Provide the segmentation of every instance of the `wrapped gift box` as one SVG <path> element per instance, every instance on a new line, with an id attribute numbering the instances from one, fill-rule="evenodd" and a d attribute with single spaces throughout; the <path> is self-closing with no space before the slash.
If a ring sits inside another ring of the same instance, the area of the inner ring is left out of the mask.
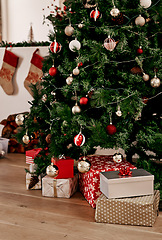
<path id="1" fill-rule="evenodd" d="M 28 171 L 26 174 L 26 189 L 29 190 L 29 186 L 32 176 L 32 173 L 31 175 Z M 38 183 L 37 183 L 31 188 L 30 189 L 41 189 L 42 187 L 41 180 L 41 176 L 38 177 L 39 181 Z"/>
<path id="2" fill-rule="evenodd" d="M 26 163 L 29 164 L 34 164 L 34 159 L 42 149 L 40 148 L 36 148 L 38 149 L 34 149 L 26 151 Z"/>
<path id="3" fill-rule="evenodd" d="M 42 196 L 51 197 L 69 198 L 75 193 L 78 187 L 78 175 L 76 174 L 73 178 L 63 179 L 55 179 L 48 176 L 43 177 L 42 180 Z"/>
<path id="4" fill-rule="evenodd" d="M 106 197 L 111 198 L 119 198 L 124 197 L 139 196 L 153 194 L 154 192 L 154 176 L 145 170 L 143 169 L 135 169 L 131 170 L 132 174 L 129 176 L 123 176 L 119 175 L 119 171 L 103 172 L 100 173 L 100 189 L 101 191 Z"/>
<path id="5" fill-rule="evenodd" d="M 54 164 L 58 167 L 59 171 L 59 173 L 57 177 L 55 178 L 58 179 L 62 179 L 73 178 L 74 176 L 74 159 L 73 159 L 69 157 L 65 157 L 61 159 L 59 159 L 56 161 L 54 161 Z"/>
<path id="6" fill-rule="evenodd" d="M 0 136 L 0 144 L 2 148 L 2 149 L 5 153 L 6 155 L 8 152 L 8 145 L 9 139 L 5 138 L 1 138 Z"/>
<path id="7" fill-rule="evenodd" d="M 80 190 L 81 192 L 92 207 L 95 208 L 96 206 L 96 202 L 97 198 L 101 195 L 100 186 L 100 172 L 109 171 L 116 171 L 121 169 L 124 167 L 128 167 L 131 169 L 136 169 L 136 167 L 131 164 L 124 159 L 119 163 L 115 163 L 113 160 L 113 156 L 107 155 L 100 155 L 98 156 L 94 155 L 92 156 L 87 156 L 86 158 L 90 161 L 91 165 L 89 172 L 85 173 L 80 173 L 79 176 L 79 184 Z"/>
<path id="8" fill-rule="evenodd" d="M 113 199 L 109 199 L 103 194 L 98 198 L 96 208 L 95 214 L 95 218 L 96 222 L 101 223 L 110 223 L 135 225 L 148 226 L 153 226 L 158 215 L 158 208 L 159 204 L 160 196 L 159 190 L 155 190 L 154 194 L 152 195 L 143 196 L 137 197 L 123 198 Z"/>

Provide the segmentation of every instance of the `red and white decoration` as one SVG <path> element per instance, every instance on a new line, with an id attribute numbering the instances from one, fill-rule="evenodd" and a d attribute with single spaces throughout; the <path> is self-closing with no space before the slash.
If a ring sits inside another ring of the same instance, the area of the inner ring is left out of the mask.
<path id="1" fill-rule="evenodd" d="M 101 13 L 98 11 L 97 6 L 94 11 L 93 9 L 90 13 L 90 18 L 94 19 L 94 21 L 95 21 L 101 17 Z"/>
<path id="2" fill-rule="evenodd" d="M 100 187 L 100 172 L 111 171 L 116 171 L 121 169 L 124 167 L 128 167 L 131 169 L 136 169 L 136 167 L 131 164 L 124 159 L 123 160 L 123 161 L 119 163 L 115 163 L 113 160 L 113 156 L 103 155 L 99 155 L 101 156 L 86 156 L 86 159 L 90 161 L 91 165 L 91 167 L 89 171 L 85 173 L 80 173 L 79 176 L 79 184 L 80 190 L 81 192 L 92 207 L 95 208 L 97 199 L 101 194 Z"/>
<path id="3" fill-rule="evenodd" d="M 74 137 L 74 142 L 76 146 L 81 146 L 79 147 L 83 146 L 84 142 L 85 144 L 85 137 L 81 132 Z"/>
<path id="4" fill-rule="evenodd" d="M 34 164 L 34 159 L 42 149 L 40 148 L 36 148 L 38 149 L 34 149 L 26 151 L 26 163 L 29 164 Z"/>
<path id="5" fill-rule="evenodd" d="M 52 53 L 56 53 L 60 52 L 62 47 L 60 43 L 56 42 L 56 40 L 50 44 L 50 49 Z"/>

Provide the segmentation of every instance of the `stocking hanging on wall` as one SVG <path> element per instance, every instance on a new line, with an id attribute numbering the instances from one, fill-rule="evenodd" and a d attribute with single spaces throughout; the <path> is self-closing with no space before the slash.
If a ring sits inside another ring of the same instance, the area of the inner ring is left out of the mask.
<path id="1" fill-rule="evenodd" d="M 30 67 L 29 72 L 24 82 L 24 85 L 25 87 L 32 96 L 33 96 L 32 85 L 36 85 L 36 83 L 38 88 L 40 87 L 40 83 L 42 79 L 43 74 L 42 70 L 43 62 L 42 64 L 43 58 L 44 57 L 42 57 L 35 52 L 39 51 L 39 49 L 38 49 L 37 48 L 34 52 L 30 63 L 31 63 Z"/>
<path id="2" fill-rule="evenodd" d="M 0 72 L 0 84 L 6 94 L 11 95 L 12 95 L 14 91 L 13 82 L 13 76 L 15 72 L 18 62 L 19 57 L 18 57 L 13 53 L 12 52 L 5 49 L 5 55 L 4 53 L 3 63 Z"/>

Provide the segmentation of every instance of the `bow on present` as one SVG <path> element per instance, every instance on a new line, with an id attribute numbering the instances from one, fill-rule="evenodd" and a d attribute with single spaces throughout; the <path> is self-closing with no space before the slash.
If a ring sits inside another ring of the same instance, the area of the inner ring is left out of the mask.
<path id="1" fill-rule="evenodd" d="M 132 172 L 132 170 L 131 172 L 129 167 L 126 168 L 122 168 L 120 169 L 118 174 L 121 176 L 131 176 Z"/>

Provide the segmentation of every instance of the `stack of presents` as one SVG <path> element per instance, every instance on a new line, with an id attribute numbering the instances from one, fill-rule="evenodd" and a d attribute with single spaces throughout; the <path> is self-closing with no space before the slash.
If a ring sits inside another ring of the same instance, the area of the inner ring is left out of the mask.
<path id="1" fill-rule="evenodd" d="M 74 174 L 74 160 L 70 158 L 58 159 L 57 165 L 59 169 L 59 175 L 54 178 L 50 177 L 47 175 L 39 178 L 39 182 L 31 189 L 42 189 L 42 196 L 49 197 L 58 197 L 69 198 L 79 189 L 92 208 L 95 208 L 95 221 L 99 223 L 110 223 L 147 226 L 153 226 L 158 215 L 158 209 L 160 198 L 160 194 L 158 190 L 154 190 L 154 176 L 143 169 L 138 169 L 133 165 L 124 159 L 120 162 L 114 161 L 113 156 L 105 155 L 92 155 L 85 158 L 90 162 L 91 166 L 89 171 L 84 173 L 78 173 Z M 26 163 L 30 164 L 30 169 L 34 163 L 34 158 L 41 149 L 35 149 L 33 150 L 26 151 Z M 26 179 L 26 186 L 28 190 L 31 174 L 27 172 Z"/>

